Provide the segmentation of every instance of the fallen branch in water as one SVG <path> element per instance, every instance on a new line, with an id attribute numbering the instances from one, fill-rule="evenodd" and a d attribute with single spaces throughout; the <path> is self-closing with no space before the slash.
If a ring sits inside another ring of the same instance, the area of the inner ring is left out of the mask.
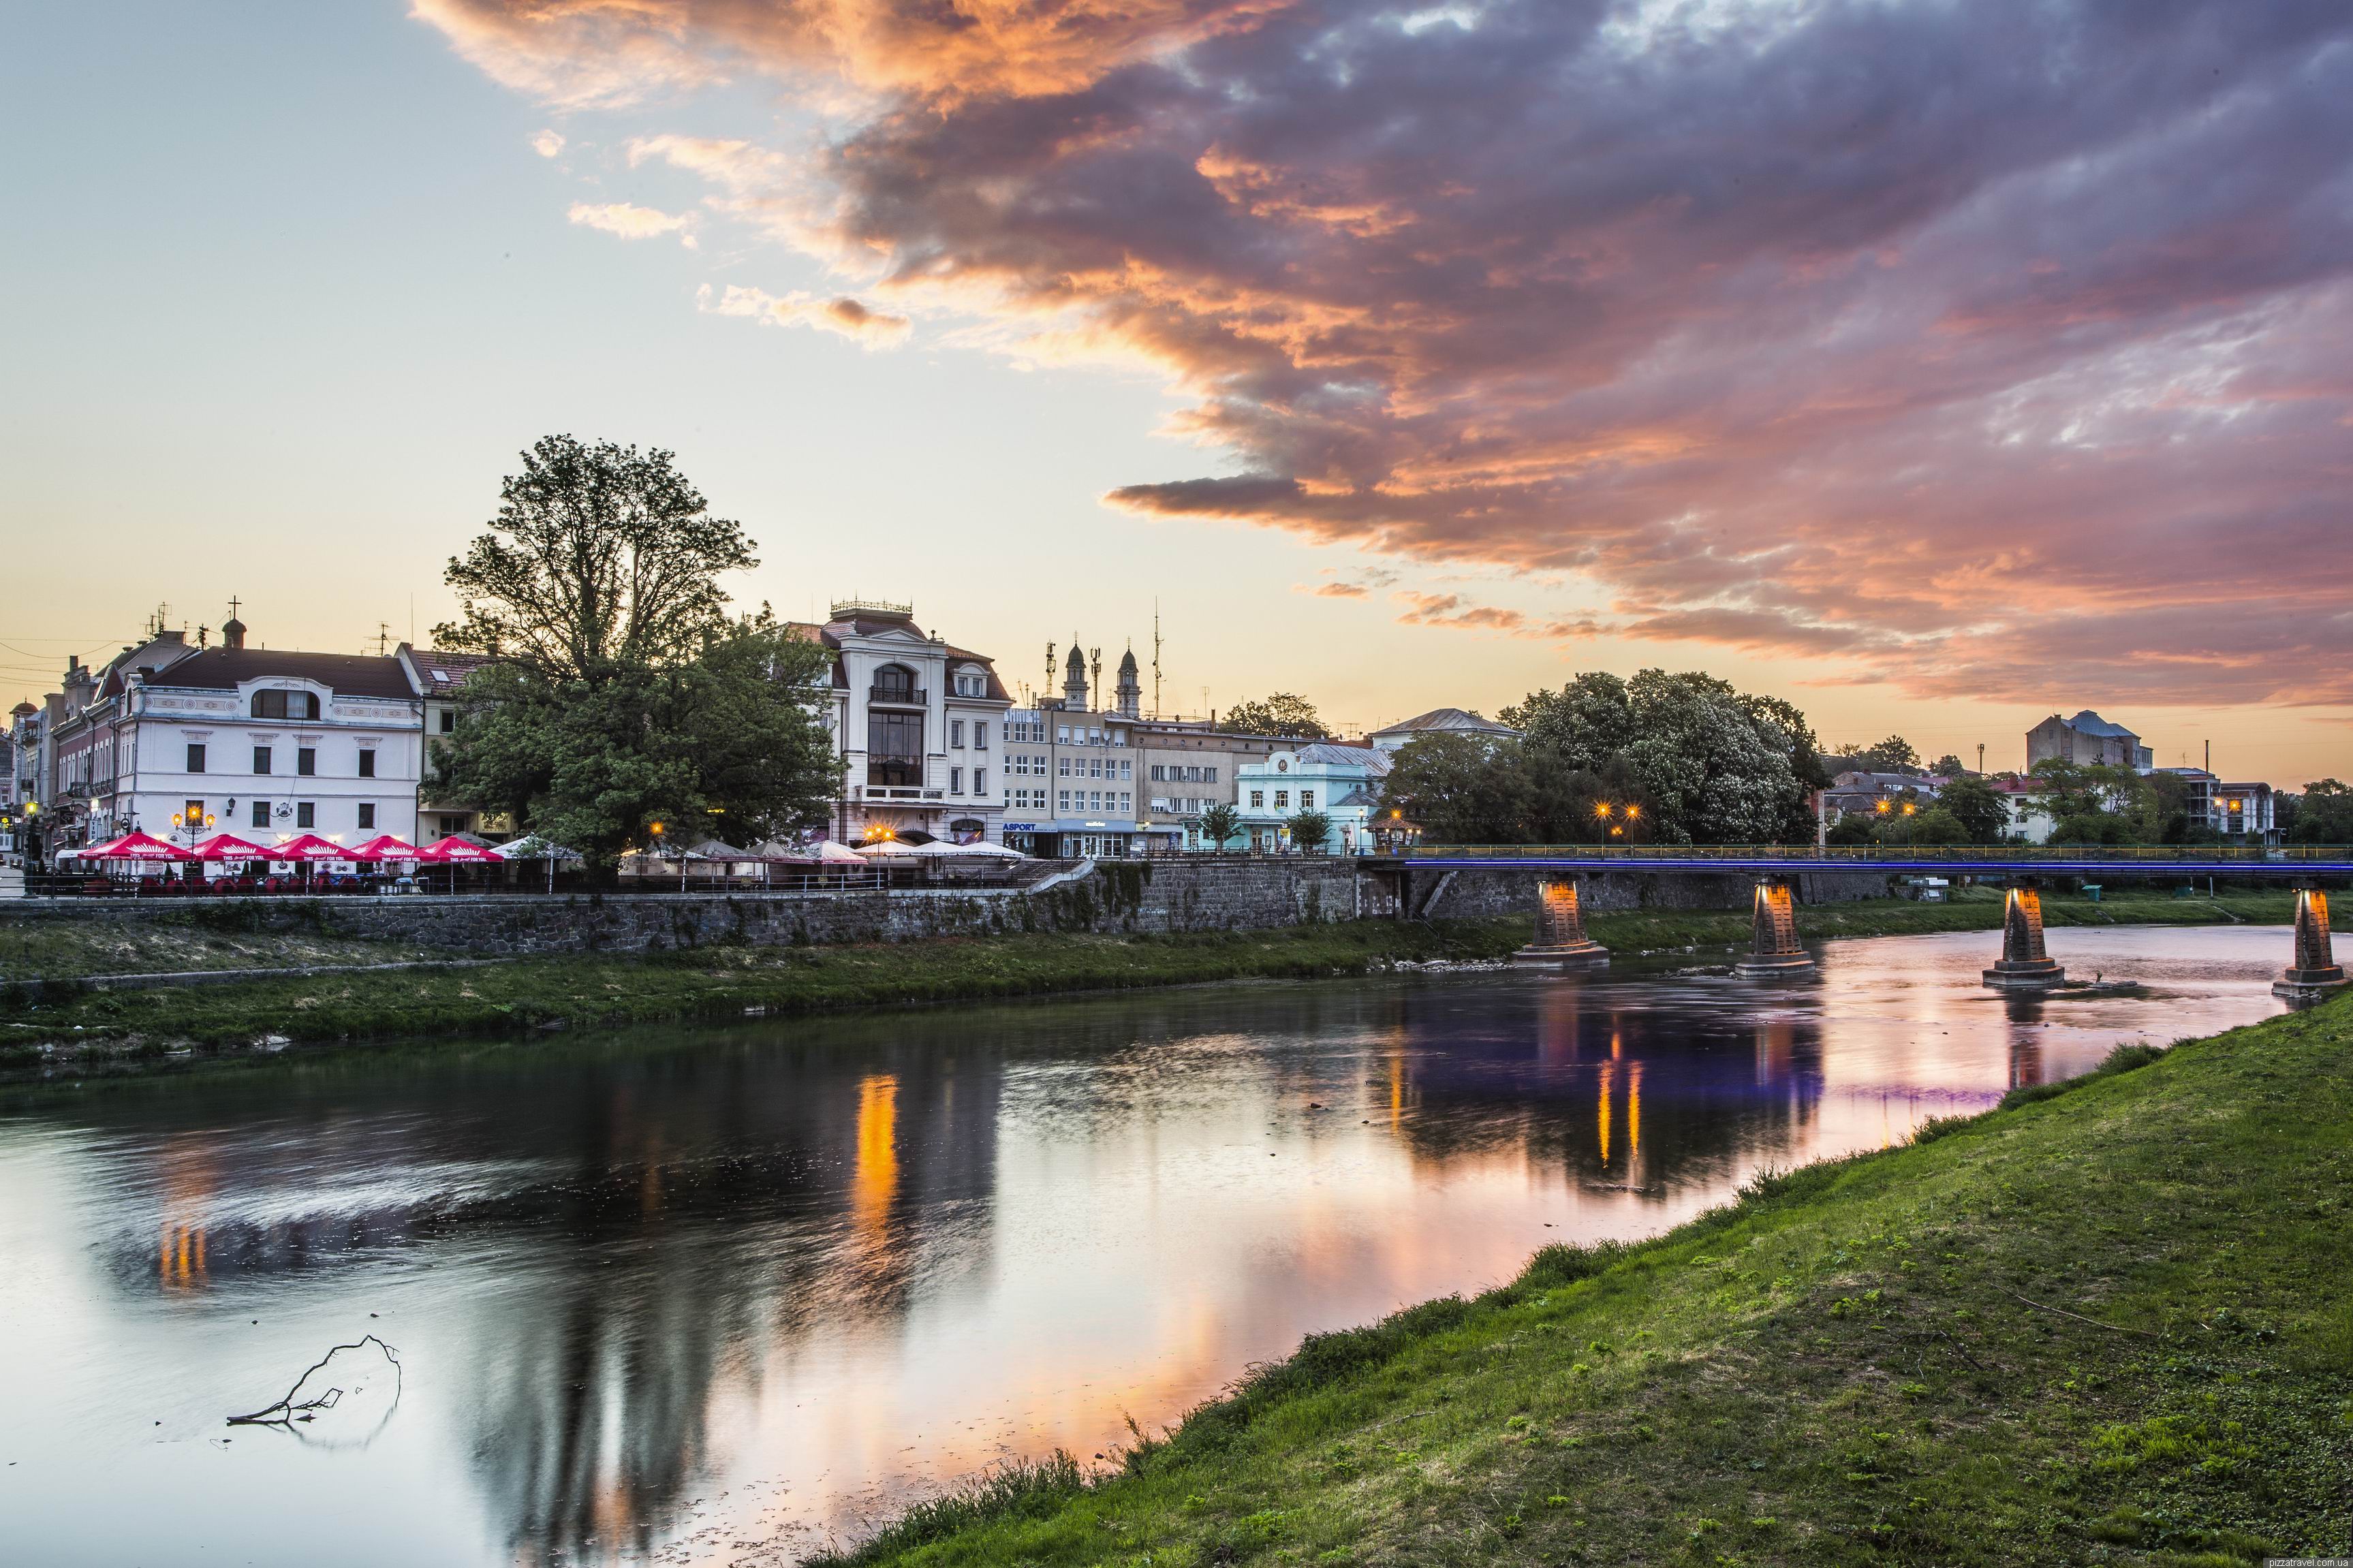
<path id="1" fill-rule="evenodd" d="M 343 1394 L 341 1387 L 330 1387 L 322 1394 L 298 1402 L 296 1397 L 311 1376 L 326 1367 L 338 1353 L 346 1351 L 358 1352 L 373 1342 L 382 1352 L 396 1372 L 396 1401 L 400 1390 L 403 1374 L 396 1351 L 372 1332 L 354 1343 L 335 1345 L 301 1374 L 280 1400 L 253 1413 L 227 1417 L 227 1426 L 275 1426 L 290 1427 L 293 1422 L 311 1420 L 317 1411 L 333 1409 Z"/>

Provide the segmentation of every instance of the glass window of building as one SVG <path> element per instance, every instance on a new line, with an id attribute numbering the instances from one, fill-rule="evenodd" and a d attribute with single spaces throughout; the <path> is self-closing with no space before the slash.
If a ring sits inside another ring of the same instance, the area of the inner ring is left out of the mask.
<path id="1" fill-rule="evenodd" d="M 192 773 L 201 773 L 206 772 L 206 749 L 205 743 L 190 742 L 185 747 L 185 771 Z"/>
<path id="2" fill-rule="evenodd" d="M 920 713 L 874 712 L 869 714 L 869 785 L 891 787 L 913 787 L 920 784 L 923 763 L 923 719 Z"/>

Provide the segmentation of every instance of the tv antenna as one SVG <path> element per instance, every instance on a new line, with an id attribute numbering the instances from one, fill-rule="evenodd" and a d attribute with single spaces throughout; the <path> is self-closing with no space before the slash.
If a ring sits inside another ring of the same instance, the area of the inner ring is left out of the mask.
<path id="1" fill-rule="evenodd" d="M 1100 711 L 1102 649 L 1098 647 L 1090 650 L 1092 669 L 1092 681 L 1088 707 L 1088 711 Z"/>
<path id="2" fill-rule="evenodd" d="M 1162 639 L 1157 600 L 1155 596 L 1154 611 L 1153 634 L 1153 717 L 1157 721 L 1161 717 L 1161 692 L 1162 672 L 1161 663 Z"/>
<path id="3" fill-rule="evenodd" d="M 1050 692 L 1053 688 L 1056 668 L 1055 653 L 1057 645 L 1050 640 L 1046 647 L 1046 672 L 1045 680 L 1040 689 L 1041 693 Z"/>

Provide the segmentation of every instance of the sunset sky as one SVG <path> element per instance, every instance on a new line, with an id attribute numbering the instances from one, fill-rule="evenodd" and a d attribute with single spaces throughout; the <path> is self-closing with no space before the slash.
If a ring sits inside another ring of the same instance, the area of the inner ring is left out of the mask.
<path id="1" fill-rule="evenodd" d="M 1239 0 L 382 0 L 379 4 L 13 7 L 0 26 L 0 121 L 12 144 L 0 220 L 1 668 L 11 700 L 51 689 L 68 654 L 108 655 L 163 601 L 173 623 L 219 625 L 232 594 L 265 644 L 354 652 L 448 616 L 440 567 L 488 519 L 517 449 L 554 430 L 661 447 L 761 547 L 739 596 L 802 617 L 837 595 L 913 600 L 920 620 L 1035 686 L 1050 640 L 1149 652 L 1155 600 L 1166 642 L 1163 707 L 1192 713 L 1284 687 L 1366 727 L 1444 703 L 1493 710 L 1583 668 L 1699 668 L 1798 701 L 1830 742 L 1905 732 L 1925 750 L 2017 767 L 2032 721 L 2087 706 L 2140 731 L 2159 755 L 2292 786 L 2353 767 L 2353 8 L 2337 0 L 1601 3 L 1511 0 L 1426 6 Z"/>

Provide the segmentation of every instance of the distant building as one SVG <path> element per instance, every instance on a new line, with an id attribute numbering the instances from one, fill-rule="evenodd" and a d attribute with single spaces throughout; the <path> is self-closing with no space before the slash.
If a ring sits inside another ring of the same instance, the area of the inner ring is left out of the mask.
<path id="1" fill-rule="evenodd" d="M 2046 759 L 2081 765 L 2103 765 L 2131 768 L 2144 774 L 2154 770 L 2153 752 L 2134 731 L 2106 721 L 2087 709 L 2066 720 L 2054 713 L 2026 732 L 2028 771 Z"/>
<path id="2" fill-rule="evenodd" d="M 829 811 L 831 837 L 851 845 L 889 835 L 910 840 L 1003 841 L 1003 727 L 1012 702 L 988 658 L 923 632 L 913 620 L 912 605 L 846 600 L 833 605 L 825 625 L 796 623 L 793 629 L 834 655 L 824 713 L 842 772 L 842 786 Z"/>
<path id="3" fill-rule="evenodd" d="M 1906 801 L 1923 806 L 1935 800 L 1946 780 L 1918 773 L 1868 771 L 1846 771 L 1835 775 L 1831 787 L 1819 793 L 1818 814 L 1826 824 L 1849 815 L 1878 815 L 1883 803 L 1890 811 L 1899 810 Z"/>
<path id="4" fill-rule="evenodd" d="M 2275 798 L 2272 786 L 2264 783 L 2227 783 L 2203 768 L 2178 767 L 2153 770 L 2179 779 L 2184 784 L 2186 815 L 2189 827 L 2211 831 L 2225 837 L 2262 843 L 2276 843 Z"/>
<path id="5" fill-rule="evenodd" d="M 1250 849 L 1263 853 L 1296 847 L 1330 854 L 1371 854 L 1376 847 L 1372 823 L 1377 810 L 1381 782 L 1391 770 L 1391 753 L 1370 745 L 1312 742 L 1275 751 L 1268 758 L 1246 763 L 1238 770 L 1239 814 Z M 1286 823 L 1302 812 L 1320 812 L 1330 820 L 1326 839 L 1322 846 L 1291 846 Z"/>
<path id="6" fill-rule="evenodd" d="M 1366 739 L 1372 746 L 1385 752 L 1393 752 L 1424 735 L 1451 734 L 1493 740 L 1515 739 L 1521 733 L 1513 728 L 1485 719 L 1471 711 L 1451 707 L 1437 709 L 1371 732 Z"/>
<path id="7" fill-rule="evenodd" d="M 421 846 L 453 835 L 467 834 L 496 843 L 512 836 L 513 824 L 503 816 L 487 816 L 477 804 L 452 799 L 442 785 L 435 748 L 453 739 L 461 721 L 460 689 L 477 669 L 491 661 L 483 655 L 417 649 L 403 642 L 395 653 L 423 696 L 423 772 L 413 827 L 401 830 Z"/>
<path id="8" fill-rule="evenodd" d="M 2031 778 L 2017 776 L 2001 776 L 1986 781 L 2003 801 L 2009 812 L 2007 837 L 2015 841 L 2038 846 L 2049 842 L 2055 828 L 2055 820 L 2049 811 L 2047 797 L 2041 784 Z"/>

